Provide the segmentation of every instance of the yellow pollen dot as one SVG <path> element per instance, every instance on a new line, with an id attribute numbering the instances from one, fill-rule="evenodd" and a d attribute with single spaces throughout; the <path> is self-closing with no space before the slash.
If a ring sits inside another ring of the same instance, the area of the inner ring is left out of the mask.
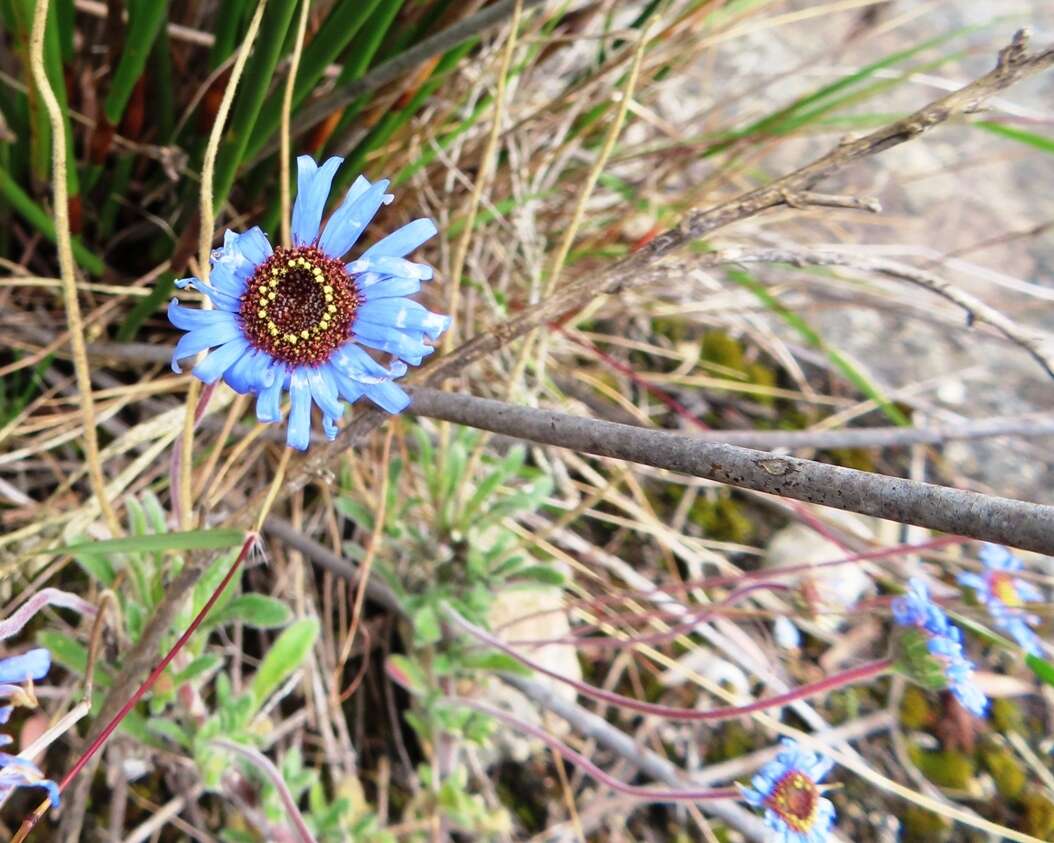
<path id="1" fill-rule="evenodd" d="M 275 300 L 277 296 L 276 292 L 272 291 L 270 292 L 269 292 L 267 296 L 268 300 L 273 301 Z"/>
<path id="2" fill-rule="evenodd" d="M 320 323 L 321 330 L 325 330 L 329 328 L 329 324 L 330 324 L 327 320 L 323 319 Z"/>
<path id="3" fill-rule="evenodd" d="M 332 286 L 331 286 L 327 284 L 323 286 L 323 292 L 327 294 L 333 293 L 332 292 Z"/>
<path id="4" fill-rule="evenodd" d="M 259 318 L 264 318 L 268 315 L 266 310 L 262 308 L 258 310 L 257 314 Z"/>
<path id="5" fill-rule="evenodd" d="M 288 267 L 292 268 L 296 266 L 296 264 L 295 260 L 291 259 L 286 263 Z"/>
<path id="6" fill-rule="evenodd" d="M 310 334 L 307 330 L 303 330 L 301 333 L 301 337 L 305 339 L 309 338 Z"/>
<path id="7" fill-rule="evenodd" d="M 330 313 L 335 313 L 337 309 L 335 305 L 329 304 L 331 305 L 327 305 L 327 311 Z"/>

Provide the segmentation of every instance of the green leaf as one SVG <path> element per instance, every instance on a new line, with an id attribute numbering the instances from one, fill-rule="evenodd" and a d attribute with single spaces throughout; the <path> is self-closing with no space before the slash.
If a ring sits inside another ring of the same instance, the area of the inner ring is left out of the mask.
<path id="1" fill-rule="evenodd" d="M 73 557 L 80 567 L 91 577 L 106 587 L 112 587 L 115 577 L 114 568 L 106 558 L 88 554 L 77 554 Z"/>
<path id="2" fill-rule="evenodd" d="M 337 60 L 343 50 L 366 22 L 380 0 L 345 0 L 334 4 L 328 15 L 304 49 L 294 88 L 293 99 L 294 111 L 314 91 L 328 66 Z M 246 155 L 247 159 L 253 159 L 265 143 L 277 131 L 280 122 L 282 97 L 277 96 L 268 99 L 265 103 L 253 131 Z"/>
<path id="3" fill-rule="evenodd" d="M 416 644 L 426 646 L 438 642 L 441 637 L 441 628 L 438 614 L 434 606 L 430 604 L 425 604 L 412 613 L 412 621 L 414 629 Z"/>
<path id="4" fill-rule="evenodd" d="M 252 627 L 263 629 L 285 626 L 292 619 L 292 612 L 286 604 L 279 600 L 262 594 L 248 593 L 234 598 L 227 607 L 208 623 L 211 627 L 231 623 L 240 622 Z"/>
<path id="5" fill-rule="evenodd" d="M 250 690 L 257 708 L 295 671 L 308 656 L 319 634 L 319 621 L 314 618 L 303 618 L 288 627 L 276 640 L 264 658 L 252 680 Z"/>
<path id="6" fill-rule="evenodd" d="M 474 651 L 466 653 L 461 660 L 462 667 L 469 669 L 491 672 L 507 673 L 524 676 L 530 676 L 533 672 L 514 657 L 501 651 L 494 650 L 485 652 Z"/>
<path id="7" fill-rule="evenodd" d="M 30 555 L 75 555 L 79 553 L 98 554 L 196 550 L 228 548 L 241 545 L 245 539 L 245 533 L 239 530 L 227 529 L 215 529 L 168 533 L 157 535 L 132 536 L 101 541 L 80 543 L 67 546 L 30 551 Z"/>
<path id="8" fill-rule="evenodd" d="M 1029 667 L 1040 680 L 1049 685 L 1054 687 L 1054 664 L 1040 657 L 1030 654 L 1026 654 L 1025 659 L 1026 663 Z"/>
<path id="9" fill-rule="evenodd" d="M 146 720 L 146 729 L 151 733 L 162 737 L 183 748 L 189 748 L 191 744 L 191 739 L 185 730 L 173 721 L 166 718 L 152 717 Z"/>
<path id="10" fill-rule="evenodd" d="M 217 669 L 222 664 L 223 659 L 215 653 L 205 653 L 195 658 L 184 668 L 172 676 L 172 683 L 177 686 L 189 683 Z"/>
<path id="11" fill-rule="evenodd" d="M 515 578 L 518 581 L 528 581 L 546 585 L 562 587 L 566 582 L 565 576 L 558 570 L 552 567 L 545 565 L 533 565 L 516 571 Z"/>
<path id="12" fill-rule="evenodd" d="M 298 4 L 295 0 L 269 0 L 255 44 L 246 65 L 226 134 L 216 164 L 214 187 L 214 206 L 217 211 L 224 206 L 240 165 L 243 160 L 253 129 L 273 81 L 292 16 Z"/>
<path id="13" fill-rule="evenodd" d="M 428 690 L 429 684 L 427 676 L 421 667 L 415 662 L 403 655 L 396 654 L 388 656 L 388 669 L 397 674 L 400 684 L 405 684 L 412 693 L 423 694 Z"/>
<path id="14" fill-rule="evenodd" d="M 993 121 L 976 121 L 973 125 L 995 134 L 1033 147 L 1049 154 L 1054 154 L 1054 137 L 1043 135 Z"/>

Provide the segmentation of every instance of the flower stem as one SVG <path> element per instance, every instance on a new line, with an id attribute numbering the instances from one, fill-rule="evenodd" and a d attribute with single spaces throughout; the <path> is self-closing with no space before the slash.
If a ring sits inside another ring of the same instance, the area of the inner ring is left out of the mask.
<path id="1" fill-rule="evenodd" d="M 641 713 L 673 720 L 692 721 L 717 721 L 785 705 L 842 687 L 876 677 L 889 671 L 894 664 L 890 657 L 866 663 L 857 667 L 793 689 L 784 693 L 739 706 L 728 706 L 705 710 L 690 709 L 643 702 L 572 679 L 548 668 L 524 656 L 511 647 L 484 630 L 470 623 L 448 607 L 445 615 L 454 625 L 478 640 L 515 658 L 530 669 L 575 688 L 578 692 L 597 700 L 637 711 Z"/>

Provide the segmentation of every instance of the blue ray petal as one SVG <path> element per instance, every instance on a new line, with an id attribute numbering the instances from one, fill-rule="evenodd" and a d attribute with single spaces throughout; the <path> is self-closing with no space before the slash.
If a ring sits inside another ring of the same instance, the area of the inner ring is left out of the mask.
<path id="1" fill-rule="evenodd" d="M 410 397 L 403 389 L 392 381 L 377 383 L 363 384 L 363 393 L 375 403 L 391 414 L 401 413 L 410 403 Z"/>
<path id="2" fill-rule="evenodd" d="M 388 298 L 376 301 L 368 301 L 357 310 L 354 331 L 360 333 L 360 322 L 369 322 L 381 328 L 389 327 L 404 331 L 421 332 L 434 341 L 449 327 L 449 317 L 433 313 L 417 302 L 409 299 L 401 298 Z"/>
<path id="3" fill-rule="evenodd" d="M 343 346 L 335 352 L 331 360 L 331 364 L 333 368 L 351 378 L 365 383 L 380 382 L 397 378 L 403 376 L 407 370 L 406 365 L 399 361 L 394 361 L 388 369 L 373 359 L 366 351 L 352 342 Z"/>
<path id="4" fill-rule="evenodd" d="M 371 185 L 361 196 L 353 199 L 349 197 L 330 217 L 320 238 L 318 246 L 325 254 L 335 259 L 339 259 L 351 249 L 386 199 L 385 191 L 389 183 L 385 178 Z"/>
<path id="5" fill-rule="evenodd" d="M 186 331 L 191 331 L 199 329 L 222 328 L 236 324 L 234 318 L 230 312 L 217 310 L 206 310 L 186 307 L 178 303 L 178 299 L 172 298 L 168 310 L 168 317 L 171 323 L 176 327 Z"/>
<path id="6" fill-rule="evenodd" d="M 51 663 L 51 654 L 46 648 L 35 648 L 23 654 L 6 658 L 0 660 L 0 683 L 9 684 L 18 684 L 31 679 L 36 680 L 42 678 L 48 673 Z"/>
<path id="7" fill-rule="evenodd" d="M 423 359 L 434 351 L 432 347 L 423 343 L 423 335 L 412 337 L 402 333 L 388 329 L 377 332 L 375 326 L 365 322 L 363 333 L 356 332 L 353 338 L 363 345 L 392 354 L 409 364 L 415 366 L 420 365 Z"/>
<path id="8" fill-rule="evenodd" d="M 291 408 L 288 421 L 287 434 L 287 445 L 305 452 L 310 443 L 310 428 L 312 399 L 307 375 L 301 368 L 293 372 L 290 386 Z"/>
<path id="9" fill-rule="evenodd" d="M 224 378 L 228 385 L 238 393 L 245 394 L 257 391 L 271 382 L 267 377 L 269 372 L 272 360 L 270 355 L 259 349 L 251 349 L 224 373 Z"/>
<path id="10" fill-rule="evenodd" d="M 433 268 L 425 264 L 412 262 L 400 257 L 381 256 L 363 257 L 346 264 L 345 268 L 348 273 L 354 275 L 370 272 L 393 276 L 428 280 L 433 277 Z"/>
<path id="11" fill-rule="evenodd" d="M 243 337 L 239 336 L 209 353 L 206 358 L 193 369 L 193 374 L 207 384 L 211 384 L 220 379 L 229 368 L 238 362 L 249 349 L 249 342 Z"/>
<path id="12" fill-rule="evenodd" d="M 298 186 L 297 195 L 292 212 L 291 229 L 293 244 L 300 246 L 312 244 L 318 235 L 321 220 L 335 174 L 343 159 L 336 156 L 329 158 L 320 168 L 308 154 L 297 157 L 298 175 Z"/>
<path id="13" fill-rule="evenodd" d="M 402 257 L 414 250 L 437 233 L 437 229 L 433 220 L 422 218 L 413 221 L 403 226 L 385 237 L 370 247 L 362 254 L 362 258 L 368 258 L 385 256 L 392 257 Z"/>
<path id="14" fill-rule="evenodd" d="M 194 355 L 211 347 L 222 345 L 241 336 L 241 329 L 232 322 L 231 324 L 199 329 L 185 334 L 179 341 L 174 349 L 172 361 L 172 370 L 177 373 L 181 372 L 178 361 Z"/>
<path id="15" fill-rule="evenodd" d="M 356 279 L 359 292 L 364 296 L 367 301 L 371 301 L 388 298 L 407 296 L 417 292 L 421 286 L 420 280 L 406 277 L 388 278 L 370 273 Z M 363 277 L 371 279 L 370 283 L 366 284 L 362 282 Z"/>
<path id="16" fill-rule="evenodd" d="M 271 423 L 279 421 L 281 417 L 281 400 L 285 377 L 284 371 L 280 364 L 273 364 L 271 368 L 274 379 L 258 394 L 256 406 L 256 414 L 259 421 L 266 423 Z"/>
<path id="17" fill-rule="evenodd" d="M 331 375 L 326 374 L 331 370 L 329 366 L 316 368 L 308 373 L 308 383 L 313 400 L 322 409 L 323 413 L 334 419 L 340 419 L 343 414 L 344 406 L 339 400 L 336 385 Z"/>

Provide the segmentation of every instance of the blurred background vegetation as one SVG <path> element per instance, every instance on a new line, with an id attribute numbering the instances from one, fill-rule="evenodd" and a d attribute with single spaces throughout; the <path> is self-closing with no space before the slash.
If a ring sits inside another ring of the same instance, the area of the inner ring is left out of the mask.
<path id="1" fill-rule="evenodd" d="M 94 840 L 296 840 L 284 796 L 292 793 L 317 839 L 728 840 L 738 832 L 691 809 L 641 805 L 610 793 L 533 744 L 441 703 L 441 694 L 471 688 L 558 732 L 561 727 L 490 675 L 511 665 L 444 642 L 439 625 L 444 604 L 493 627 L 519 620 L 514 638 L 563 639 L 576 626 L 635 636 L 664 621 L 661 612 L 632 601 L 644 582 L 666 586 L 689 606 L 724 594 L 691 590 L 685 582 L 916 540 L 916 532 L 635 467 L 456 430 L 407 416 L 328 466 L 275 513 L 286 529 L 315 542 L 300 548 L 270 534 L 266 565 L 252 566 L 108 748 L 50 833 Z M 311 3 L 291 111 L 294 154 L 346 157 L 335 186 L 345 189 L 358 173 L 391 179 L 398 201 L 380 215 L 379 232 L 421 215 L 436 218 L 442 236 L 423 251 L 439 277 L 424 303 L 442 313 L 454 302 L 462 340 L 538 301 L 554 280 L 599 271 L 673 225 L 688 208 L 716 204 L 803 164 L 849 135 L 887 123 L 987 70 L 1014 28 L 1030 23 L 1041 43 L 1054 33 L 1054 13 L 1042 2 L 851 0 L 317 0 Z M 109 590 L 121 607 L 96 671 L 97 695 L 105 691 L 193 548 L 155 538 L 173 530 L 169 464 L 189 379 L 167 369 L 174 333 L 163 314 L 176 280 L 195 272 L 201 156 L 257 0 L 51 0 L 45 46 L 47 74 L 65 109 L 70 209 L 106 478 L 130 535 L 155 539 L 114 552 L 38 553 L 106 534 L 90 499 L 54 249 L 49 125 L 26 58 L 34 0 L 0 0 L 0 545 L 4 614 L 48 583 L 94 598 Z M 778 266 L 681 274 L 658 286 L 610 297 L 473 367 L 455 385 L 477 394 L 666 429 L 832 430 L 849 425 L 917 425 L 1050 410 L 1049 385 L 1035 363 L 995 334 L 966 328 L 955 306 L 863 271 Z M 845 173 L 830 191 L 881 199 L 882 216 L 850 208 L 784 208 L 721 233 L 719 243 L 830 244 L 909 259 L 946 276 L 1039 330 L 1052 328 L 1054 83 L 1048 74 L 998 97 L 989 109 Z M 1042 839 L 1054 839 L 1048 705 L 998 653 L 982 653 L 1003 682 L 989 731 L 948 722 L 937 698 L 890 682 L 838 692 L 814 702 L 819 717 L 857 731 L 860 751 L 884 774 Z M 880 570 L 801 585 L 793 597 L 760 600 L 721 642 L 692 633 L 644 652 L 554 644 L 540 650 L 560 670 L 650 701 L 707 706 L 715 683 L 743 694 L 761 686 L 730 640 L 786 683 L 809 681 L 883 645 L 882 626 L 868 614 L 841 616 L 887 575 Z M 282 95 L 302 0 L 269 0 L 221 141 L 213 193 L 218 226 L 279 231 L 278 144 Z M 1002 440 L 933 448 L 807 449 L 802 456 L 1050 502 L 1049 455 L 1036 445 Z M 203 526 L 218 527 L 270 484 L 285 436 L 256 424 L 245 399 L 217 392 L 197 436 L 193 488 Z M 750 719 L 710 728 L 653 723 L 610 711 L 610 721 L 689 771 L 749 756 L 772 738 Z M 983 840 L 848 777 L 836 801 L 847 840 Z M 31 630 L 61 665 L 39 694 L 46 712 L 65 707 L 88 663 L 89 627 L 54 612 Z M 232 557 L 218 557 L 161 640 L 170 645 L 218 583 Z M 355 563 L 369 562 L 375 580 L 355 639 Z M 805 638 L 800 650 L 779 648 L 770 621 L 795 615 Z M 388 682 L 383 665 L 395 653 L 420 684 L 417 698 Z M 634 770 L 565 729 L 567 741 L 629 780 Z M 75 734 L 47 757 L 49 776 L 68 768 L 81 745 Z M 19 793 L 3 815 L 12 829 L 36 803 Z M 501 71 L 515 16 L 518 21 L 507 74 Z M 829 609 L 810 613 L 818 592 Z"/>

